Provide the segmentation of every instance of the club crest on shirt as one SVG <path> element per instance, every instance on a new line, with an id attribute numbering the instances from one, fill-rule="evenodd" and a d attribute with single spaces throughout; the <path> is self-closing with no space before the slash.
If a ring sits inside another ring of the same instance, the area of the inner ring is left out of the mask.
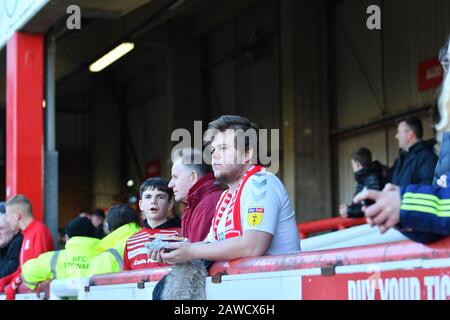
<path id="1" fill-rule="evenodd" d="M 262 221 L 263 216 L 264 212 L 264 207 L 250 207 L 249 209 L 248 207 L 247 221 L 250 226 L 259 226 Z"/>

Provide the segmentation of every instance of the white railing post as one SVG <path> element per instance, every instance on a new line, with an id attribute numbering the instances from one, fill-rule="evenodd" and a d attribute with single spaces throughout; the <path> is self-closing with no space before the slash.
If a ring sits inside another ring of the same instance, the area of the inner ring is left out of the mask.
<path id="1" fill-rule="evenodd" d="M 64 298 L 74 298 L 78 299 L 80 294 L 80 290 L 84 290 L 84 286 L 88 285 L 89 281 L 89 278 L 74 278 L 70 279 L 54 280 L 50 283 L 50 289 L 49 300 L 60 300 Z"/>

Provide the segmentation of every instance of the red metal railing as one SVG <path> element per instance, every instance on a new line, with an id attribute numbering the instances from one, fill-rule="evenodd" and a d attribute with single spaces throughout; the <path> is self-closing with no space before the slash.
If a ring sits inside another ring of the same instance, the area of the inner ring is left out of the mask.
<path id="1" fill-rule="evenodd" d="M 397 242 L 347 248 L 334 249 L 314 252 L 305 252 L 286 255 L 246 258 L 223 262 L 215 262 L 208 271 L 211 276 L 219 274 L 231 275 L 253 273 L 318 268 L 333 266 L 368 264 L 409 260 L 418 259 L 441 259 L 450 257 L 450 237 L 432 244 L 426 245 L 418 243 L 408 240 Z"/>
<path id="2" fill-rule="evenodd" d="M 35 290 L 33 290 L 29 289 L 26 285 L 22 283 L 19 287 L 17 291 L 17 293 L 24 294 L 36 294 L 36 297 L 42 299 L 46 300 L 49 299 L 50 283 L 50 281 L 44 281 L 46 282 L 42 282 L 37 285 Z"/>
<path id="3" fill-rule="evenodd" d="M 389 262 L 419 259 L 429 259 L 450 258 L 450 237 L 429 245 L 425 245 L 413 242 L 408 240 L 399 242 L 358 247 L 335 249 L 316 252 L 307 252 L 275 256 L 265 256 L 259 257 L 238 259 L 231 261 L 215 262 L 209 270 L 209 276 L 224 275 L 230 275 L 303 269 L 327 267 L 332 266 L 367 264 L 383 262 Z M 89 281 L 91 286 L 146 282 L 149 281 L 157 281 L 169 272 L 170 268 L 165 267 L 161 268 L 146 269 L 109 274 L 92 276 Z"/>
<path id="4" fill-rule="evenodd" d="M 305 239 L 311 234 L 320 232 L 336 230 L 341 230 L 353 226 L 361 225 L 366 223 L 366 218 L 356 218 L 358 219 L 337 217 L 333 218 L 320 220 L 297 224 L 297 228 L 301 239 Z"/>
<path id="5" fill-rule="evenodd" d="M 231 261 L 221 262 L 215 262 L 209 270 L 210 276 L 241 274 L 317 268 L 333 266 L 367 264 L 383 262 L 389 262 L 419 259 L 441 259 L 450 257 L 450 237 L 429 245 L 420 244 L 408 240 L 394 243 L 370 245 L 366 246 L 328 250 L 317 252 L 306 252 L 286 255 L 274 256 L 268 256 L 239 259 Z M 90 286 L 146 282 L 151 281 L 157 281 L 170 271 L 169 267 L 157 268 L 98 275 L 91 277 L 89 282 Z M 48 282 L 39 288 L 41 292 L 47 292 L 48 298 Z M 21 286 L 18 293 L 30 293 L 31 291 L 23 286 Z"/>

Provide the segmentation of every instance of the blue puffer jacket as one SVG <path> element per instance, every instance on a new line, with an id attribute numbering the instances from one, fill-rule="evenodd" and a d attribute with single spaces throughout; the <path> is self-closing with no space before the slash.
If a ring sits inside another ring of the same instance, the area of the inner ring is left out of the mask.
<path id="1" fill-rule="evenodd" d="M 449 176 L 450 174 L 450 132 L 443 133 L 441 146 L 440 148 L 439 159 L 436 166 L 435 171 L 433 182 L 433 186 L 437 186 L 437 181 L 442 175 L 446 175 Z M 450 183 L 450 179 L 448 179 L 448 183 Z"/>
<path id="2" fill-rule="evenodd" d="M 436 141 L 433 139 L 426 141 L 420 141 L 413 145 L 408 152 L 401 152 L 400 157 L 396 160 L 392 169 L 393 171 L 390 181 L 394 184 L 399 186 L 403 186 L 415 184 L 430 185 L 433 181 L 436 164 L 438 159 L 434 151 L 434 146 Z"/>
<path id="3" fill-rule="evenodd" d="M 450 235 L 450 188 L 439 188 L 429 185 L 410 185 L 401 188 L 400 220 L 397 228 L 406 236 L 410 239 L 422 243 L 430 243 Z"/>

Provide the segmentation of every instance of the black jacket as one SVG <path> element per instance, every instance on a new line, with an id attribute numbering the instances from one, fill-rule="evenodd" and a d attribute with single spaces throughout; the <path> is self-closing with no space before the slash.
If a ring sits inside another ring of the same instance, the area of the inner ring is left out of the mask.
<path id="1" fill-rule="evenodd" d="M 450 176 L 450 141 L 450 132 L 447 132 L 443 134 L 441 146 L 440 148 L 439 159 L 436 166 L 434 175 L 433 184 L 435 186 L 437 186 L 437 182 L 442 175 L 445 175 Z M 450 182 L 450 177 L 447 181 L 448 181 L 448 185 Z"/>
<path id="2" fill-rule="evenodd" d="M 16 271 L 19 265 L 19 258 L 23 237 L 23 236 L 20 232 L 16 234 L 5 248 L 0 249 L 0 279 L 11 274 Z"/>
<path id="3" fill-rule="evenodd" d="M 397 158 L 392 169 L 392 174 L 390 181 L 394 184 L 400 186 L 413 185 L 415 184 L 428 185 L 432 184 L 436 165 L 438 159 L 434 151 L 434 146 L 436 142 L 433 138 L 432 140 L 420 141 L 413 145 L 408 152 L 401 151 L 399 158 Z"/>
<path id="4" fill-rule="evenodd" d="M 155 229 L 174 228 L 180 228 L 181 226 L 181 222 L 177 218 L 173 218 L 161 224 L 154 228 L 150 227 L 150 226 L 147 221 L 145 219 L 143 224 L 145 228 L 151 229 Z"/>
<path id="5" fill-rule="evenodd" d="M 377 190 L 381 190 L 384 186 L 384 179 L 382 175 L 382 165 L 377 161 L 373 161 L 369 166 L 358 171 L 354 173 L 355 181 L 356 179 L 357 185 L 355 195 L 362 191 L 365 187 L 368 189 Z M 348 206 L 348 217 L 354 218 L 363 217 L 364 215 L 362 211 L 362 206 L 359 202 L 358 204 L 353 203 Z"/>
<path id="6" fill-rule="evenodd" d="M 103 239 L 106 235 L 103 228 L 103 225 L 98 226 L 100 227 L 95 227 L 95 238 L 99 239 Z"/>

